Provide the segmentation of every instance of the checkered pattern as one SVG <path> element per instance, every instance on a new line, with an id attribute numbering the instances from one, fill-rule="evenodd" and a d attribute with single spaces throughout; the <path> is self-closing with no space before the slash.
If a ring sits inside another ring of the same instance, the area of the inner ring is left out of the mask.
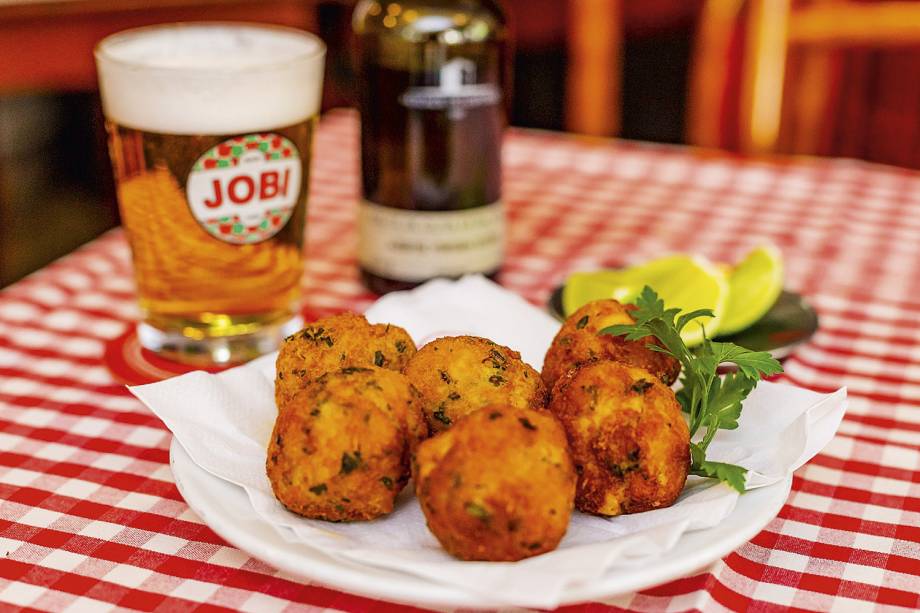
<path id="1" fill-rule="evenodd" d="M 786 362 L 786 381 L 824 392 L 848 385 L 852 404 L 837 437 L 822 454 L 796 473 L 789 502 L 762 533 L 723 560 L 688 577 L 646 591 L 570 610 L 807 609 L 815 610 L 914 609 L 920 607 L 920 209 L 920 173 L 841 160 L 754 160 L 671 147 L 586 140 L 545 133 L 512 131 L 506 145 L 506 195 L 510 210 L 510 249 L 501 282 L 539 305 L 570 271 L 639 260 L 675 250 L 699 252 L 718 260 L 733 261 L 762 240 L 775 243 L 786 253 L 788 285 L 806 294 L 820 312 L 822 327 L 815 339 Z M 0 293 L 0 603 L 43 609 L 126 607 L 154 610 L 214 609 L 384 611 L 393 605 L 298 582 L 226 545 L 184 504 L 168 468 L 169 432 L 100 365 L 105 341 L 121 334 L 136 316 L 128 251 L 122 232 L 115 231 Z M 353 221 L 357 190 L 357 132 L 353 115 L 340 111 L 325 118 L 318 133 L 310 210 L 306 301 L 308 317 L 367 306 L 373 299 L 357 282 Z"/>

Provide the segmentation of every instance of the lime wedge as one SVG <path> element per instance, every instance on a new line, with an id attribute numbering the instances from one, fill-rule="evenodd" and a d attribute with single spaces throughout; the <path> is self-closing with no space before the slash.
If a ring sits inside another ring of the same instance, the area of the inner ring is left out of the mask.
<path id="1" fill-rule="evenodd" d="M 613 291 L 620 281 L 622 273 L 617 270 L 601 270 L 592 272 L 577 272 L 570 275 L 566 280 L 562 293 L 562 303 L 565 316 L 569 315 L 585 304 L 598 300 L 611 298 Z"/>
<path id="2" fill-rule="evenodd" d="M 693 259 L 689 256 L 679 254 L 667 256 L 628 268 L 574 273 L 567 278 L 562 293 L 562 304 L 566 317 L 585 304 L 596 300 L 614 298 L 623 303 L 631 302 L 637 297 L 645 284 L 657 284 L 661 278 L 669 276 L 672 271 L 686 267 Z"/>
<path id="3" fill-rule="evenodd" d="M 718 267 L 702 257 L 692 257 L 683 267 L 673 269 L 667 276 L 652 280 L 647 284 L 658 293 L 667 308 L 680 308 L 682 313 L 700 309 L 711 309 L 715 316 L 711 318 L 699 318 L 689 323 L 681 332 L 681 336 L 688 346 L 700 344 L 705 337 L 712 338 L 719 329 L 721 318 L 726 306 L 729 291 L 726 276 Z"/>
<path id="4" fill-rule="evenodd" d="M 782 292 L 784 284 L 783 262 L 781 252 L 773 246 L 762 246 L 753 250 L 734 268 L 729 276 L 729 295 L 724 316 L 719 327 L 719 334 L 726 335 L 739 332 L 760 320 L 774 304 Z"/>
<path id="5" fill-rule="evenodd" d="M 633 302 L 645 285 L 652 287 L 669 308 L 676 307 L 685 312 L 698 309 L 711 309 L 716 314 L 714 318 L 702 319 L 692 322 L 684 328 L 682 335 L 688 345 L 698 344 L 703 340 L 704 330 L 707 337 L 712 337 L 718 329 L 720 315 L 724 310 L 728 292 L 728 286 L 724 272 L 704 258 L 678 254 L 665 257 L 625 269 L 572 274 L 567 280 L 563 292 L 563 307 L 567 316 L 588 302 L 611 297 L 625 303 Z"/>

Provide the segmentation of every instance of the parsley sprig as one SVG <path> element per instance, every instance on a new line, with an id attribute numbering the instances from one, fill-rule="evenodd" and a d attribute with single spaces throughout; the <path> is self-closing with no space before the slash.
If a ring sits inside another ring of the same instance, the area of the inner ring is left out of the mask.
<path id="1" fill-rule="evenodd" d="M 673 308 L 667 309 L 655 291 L 646 285 L 636 301 L 637 309 L 632 312 L 635 323 L 605 327 L 600 333 L 625 337 L 629 340 L 638 340 L 650 336 L 657 338 L 663 346 L 649 344 L 649 349 L 671 355 L 682 364 L 682 389 L 677 392 L 677 399 L 688 416 L 691 438 L 702 428 L 704 433 L 699 442 L 691 442 L 691 474 L 721 480 L 740 492 L 744 492 L 747 469 L 736 465 L 706 460 L 706 450 L 718 430 L 737 428 L 743 402 L 763 377 L 783 372 L 781 365 L 766 352 L 755 352 L 731 343 L 715 342 L 705 338 L 703 344 L 691 352 L 680 336 L 682 329 L 699 317 L 714 317 L 712 310 L 702 309 L 679 315 L 681 309 Z M 737 370 L 720 377 L 717 368 L 724 363 L 737 365 Z"/>

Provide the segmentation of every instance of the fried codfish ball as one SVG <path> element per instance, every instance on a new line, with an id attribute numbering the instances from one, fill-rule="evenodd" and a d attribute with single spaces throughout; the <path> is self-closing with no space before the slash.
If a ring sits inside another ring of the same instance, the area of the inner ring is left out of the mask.
<path id="1" fill-rule="evenodd" d="M 451 555 L 464 560 L 514 561 L 554 550 L 566 532 L 572 509 L 575 492 L 576 476 L 563 428 L 549 412 L 494 404 L 460 418 L 452 428 L 422 443 L 415 457 L 413 470 L 417 496 L 431 532 Z"/>
<path id="2" fill-rule="evenodd" d="M 611 325 L 636 323 L 629 311 L 635 307 L 621 305 L 616 299 L 594 301 L 587 304 L 568 317 L 554 339 L 545 357 L 542 373 L 543 382 L 550 390 L 561 376 L 574 367 L 593 359 L 610 359 L 645 369 L 668 386 L 675 382 L 680 372 L 680 363 L 672 356 L 650 350 L 646 345 L 659 342 L 652 337 L 631 341 L 619 336 L 597 334 L 600 330 Z"/>
<path id="3" fill-rule="evenodd" d="M 521 360 L 518 352 L 484 338 L 469 336 L 439 338 L 427 344 L 412 357 L 403 371 L 422 395 L 422 410 L 433 433 L 448 429 L 457 418 L 489 404 L 507 404 L 512 406 L 542 408 L 546 402 L 546 389 L 536 371 Z"/>
<path id="4" fill-rule="evenodd" d="M 406 331 L 398 326 L 383 324 L 370 324 L 364 316 L 351 313 L 343 313 L 319 320 L 285 339 L 280 349 L 276 364 L 275 396 L 277 406 L 301 389 L 310 381 L 328 372 L 351 366 L 364 367 L 376 366 L 400 371 L 416 352 L 416 346 Z"/>
<path id="5" fill-rule="evenodd" d="M 281 405 L 268 448 L 266 468 L 275 496 L 289 510 L 309 518 L 336 521 L 368 520 L 391 513 L 396 497 L 408 480 L 410 451 L 428 431 L 417 409 L 417 395 L 403 374 L 383 369 L 349 367 L 317 378 Z"/>
<path id="6" fill-rule="evenodd" d="M 673 391 L 645 370 L 609 360 L 602 360 L 584 364 L 566 374 L 555 384 L 549 408 L 565 428 L 578 475 L 576 508 L 587 513 L 610 516 L 640 512 L 672 505 L 684 487 L 690 465 L 689 430 Z"/>
<path id="7" fill-rule="evenodd" d="M 345 398 L 358 396 L 370 399 L 379 408 L 388 412 L 404 425 L 412 449 L 428 436 L 428 427 L 420 408 L 421 396 L 405 375 L 396 371 L 375 367 L 348 367 L 335 372 L 322 375 L 315 381 L 323 390 L 339 398 Z"/>

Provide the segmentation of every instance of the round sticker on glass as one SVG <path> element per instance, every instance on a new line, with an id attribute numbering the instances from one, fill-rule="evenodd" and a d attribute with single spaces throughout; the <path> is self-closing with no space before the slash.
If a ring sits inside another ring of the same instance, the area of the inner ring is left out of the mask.
<path id="1" fill-rule="evenodd" d="M 253 244 L 267 239 L 278 233 L 290 219 L 300 194 L 302 172 L 299 152 L 290 140 L 278 134 L 264 133 L 236 137 L 225 141 L 205 152 L 195 163 L 188 177 L 186 188 L 187 199 L 192 214 L 204 230 L 217 239 L 234 244 Z"/>

